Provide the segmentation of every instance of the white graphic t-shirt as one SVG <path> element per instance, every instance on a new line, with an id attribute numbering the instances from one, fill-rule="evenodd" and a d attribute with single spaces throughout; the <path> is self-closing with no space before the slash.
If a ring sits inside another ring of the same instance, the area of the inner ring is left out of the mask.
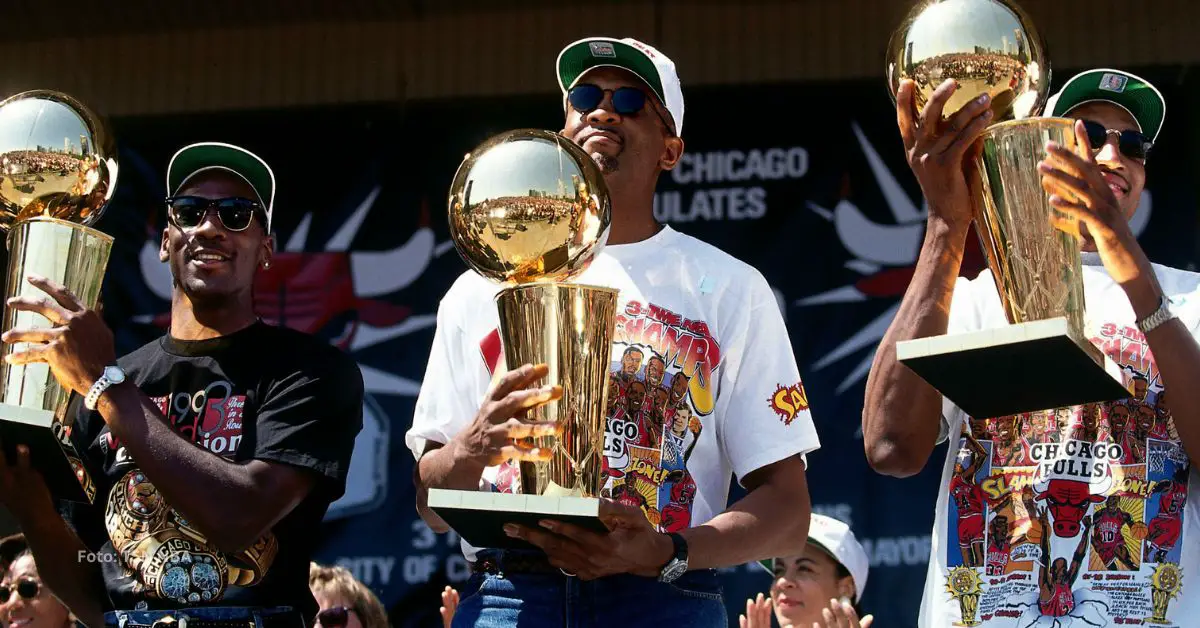
<path id="1" fill-rule="evenodd" d="M 1119 366 L 1132 397 L 1120 401 L 986 419 L 969 417 L 947 400 L 942 411 L 950 444 L 937 505 L 932 552 L 921 611 L 921 627 L 976 626 L 987 628 L 1079 628 L 1129 625 L 1194 626 L 1199 619 L 1198 588 L 1185 595 L 1183 584 L 1200 569 L 1200 534 L 1196 504 L 1197 476 L 1176 431 L 1159 371 L 1122 288 L 1111 279 L 1095 254 L 1083 254 L 1086 309 L 1085 334 Z M 951 306 L 949 334 L 1007 325 L 990 271 L 971 281 L 959 278 Z M 1194 336 L 1200 335 L 1200 275 L 1155 265 L 1155 272 L 1175 311 Z M 1052 385 L 1054 373 L 1046 373 L 1047 385 Z"/>
<path id="2" fill-rule="evenodd" d="M 606 246 L 576 282 L 619 289 L 610 371 L 603 496 L 642 508 L 650 522 L 664 532 L 701 525 L 726 508 L 731 472 L 739 478 L 776 461 L 820 447 L 787 332 L 772 289 L 756 269 L 695 238 L 666 227 L 642 243 Z M 428 441 L 446 443 L 472 421 L 497 372 L 505 370 L 494 297 L 501 287 L 469 271 L 461 275 L 442 300 L 432 350 L 406 443 L 418 457 Z M 517 467 L 507 464 L 486 469 L 479 488 L 486 491 L 519 492 Z M 468 561 L 475 559 L 475 549 L 463 542 Z"/>

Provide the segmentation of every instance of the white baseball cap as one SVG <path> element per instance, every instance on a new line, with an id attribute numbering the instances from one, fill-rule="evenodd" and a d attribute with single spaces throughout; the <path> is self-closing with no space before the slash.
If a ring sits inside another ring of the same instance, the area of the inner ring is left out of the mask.
<path id="1" fill-rule="evenodd" d="M 819 514 L 813 514 L 810 521 L 808 541 L 823 550 L 850 573 L 856 589 L 855 602 L 861 601 L 867 581 L 869 569 L 869 560 L 863 548 L 848 525 L 839 520 Z M 760 561 L 760 565 L 773 573 L 773 559 Z"/>
<path id="2" fill-rule="evenodd" d="M 631 38 L 618 39 L 605 37 L 592 37 L 579 40 L 568 45 L 560 51 L 556 63 L 556 71 L 566 107 L 566 94 L 587 71 L 599 67 L 612 67 L 624 69 L 633 73 L 646 83 L 670 114 L 676 135 L 682 136 L 684 104 L 680 81 L 673 60 L 649 45 Z"/>

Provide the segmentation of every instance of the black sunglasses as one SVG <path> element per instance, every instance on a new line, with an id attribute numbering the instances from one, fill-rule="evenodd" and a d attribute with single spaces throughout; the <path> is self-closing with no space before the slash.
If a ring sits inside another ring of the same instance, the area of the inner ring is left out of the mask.
<path id="1" fill-rule="evenodd" d="M 348 621 L 349 615 L 352 609 L 345 607 L 335 607 L 323 610 L 317 614 L 316 619 L 317 623 L 326 628 L 339 628 L 346 625 Z"/>
<path id="2" fill-rule="evenodd" d="M 1132 159 L 1145 160 L 1153 144 L 1144 134 L 1134 130 L 1119 131 L 1107 128 L 1103 125 L 1097 122 L 1089 120 L 1083 120 L 1089 142 L 1094 150 L 1099 150 L 1108 140 L 1109 135 L 1116 134 L 1118 138 L 1118 147 L 1121 153 Z"/>
<path id="3" fill-rule="evenodd" d="M 24 579 L 17 582 L 15 589 L 18 594 L 24 599 L 28 600 L 36 598 L 41 587 L 37 581 L 30 579 Z M 0 585 L 0 603 L 4 603 L 9 600 L 14 587 L 11 585 Z"/>
<path id="4" fill-rule="evenodd" d="M 586 115 L 597 108 L 604 99 L 605 92 L 611 91 L 613 110 L 618 114 L 624 116 L 634 115 L 646 108 L 647 94 L 639 88 L 628 86 L 611 90 L 606 90 L 592 84 L 579 84 L 569 89 L 567 98 L 571 106 L 582 114 Z M 663 122 L 669 133 L 673 133 L 671 125 L 654 109 L 655 113 Z"/>
<path id="5" fill-rule="evenodd" d="M 204 219 L 210 209 L 215 209 L 222 225 L 229 231 L 239 232 L 248 228 L 254 217 L 258 215 L 265 225 L 261 205 L 257 202 L 246 198 L 234 197 L 214 199 L 192 196 L 178 196 L 166 199 L 170 219 L 180 228 L 189 229 L 198 226 Z"/>

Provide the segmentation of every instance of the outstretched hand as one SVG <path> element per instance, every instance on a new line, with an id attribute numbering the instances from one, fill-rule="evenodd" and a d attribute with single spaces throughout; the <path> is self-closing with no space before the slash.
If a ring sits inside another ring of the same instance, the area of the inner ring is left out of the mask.
<path id="1" fill-rule="evenodd" d="M 930 212 L 949 222 L 965 226 L 973 219 L 964 163 L 972 147 L 991 121 L 990 98 L 986 93 L 971 101 L 947 119 L 943 119 L 944 108 L 959 87 L 956 81 L 947 78 L 932 94 L 921 112 L 916 111 L 916 83 L 911 80 L 902 81 L 897 92 L 897 120 L 908 162 L 930 206 Z"/>
<path id="2" fill-rule="evenodd" d="M 814 622 L 813 628 L 869 628 L 873 623 L 873 615 L 867 615 L 860 619 L 854 609 L 849 603 L 831 599 L 829 607 L 822 610 L 822 622 Z"/>
<path id="3" fill-rule="evenodd" d="M 1117 283 L 1123 285 L 1150 271 L 1150 263 L 1129 225 L 1129 220 L 1104 175 L 1104 168 L 1097 162 L 1083 120 L 1075 121 L 1074 132 L 1078 148 L 1077 153 L 1054 141 L 1046 144 L 1046 158 L 1038 164 L 1043 188 L 1050 195 L 1049 202 L 1056 211 L 1049 217 L 1054 227 L 1084 242 L 1091 237 L 1104 266 Z"/>
<path id="4" fill-rule="evenodd" d="M 606 534 L 599 534 L 571 524 L 549 520 L 539 521 L 540 529 L 510 523 L 503 528 L 509 536 L 524 540 L 538 547 L 547 554 L 550 564 L 567 574 L 576 576 L 585 581 L 606 576 L 625 573 L 648 577 L 657 577 L 673 555 L 674 545 L 669 537 L 656 531 L 650 524 L 641 509 L 602 498 L 600 506 L 600 520 L 611 530 Z"/>
<path id="5" fill-rule="evenodd" d="M 472 423 L 455 438 L 457 445 L 469 458 L 477 460 L 486 466 L 494 466 L 508 460 L 549 461 L 553 453 L 548 449 L 540 449 L 529 444 L 532 438 L 556 435 L 560 429 L 554 421 L 530 421 L 525 414 L 532 409 L 560 398 L 563 392 L 560 385 L 533 387 L 534 383 L 546 376 L 549 370 L 545 364 L 527 364 L 505 374 L 490 391 Z"/>
<path id="6" fill-rule="evenodd" d="M 739 628 L 771 628 L 772 599 L 759 593 L 757 598 L 748 599 L 746 603 L 746 612 L 739 617 Z"/>
<path id="7" fill-rule="evenodd" d="M 30 275 L 27 282 L 49 295 L 45 297 L 26 296 L 10 298 L 7 304 L 12 310 L 34 312 L 46 318 L 52 326 L 48 328 L 20 327 L 5 332 L 0 338 L 5 343 L 31 343 L 6 356 L 7 363 L 14 365 L 46 363 L 61 386 L 80 394 L 86 394 L 103 374 L 106 367 L 115 363 L 116 358 L 113 334 L 98 313 L 85 307 L 81 300 L 63 285 L 44 278 Z"/>
<path id="8" fill-rule="evenodd" d="M 443 623 L 443 628 L 450 628 L 452 623 L 453 618 L 460 600 L 459 592 L 447 585 L 441 594 L 442 605 L 439 610 Z"/>

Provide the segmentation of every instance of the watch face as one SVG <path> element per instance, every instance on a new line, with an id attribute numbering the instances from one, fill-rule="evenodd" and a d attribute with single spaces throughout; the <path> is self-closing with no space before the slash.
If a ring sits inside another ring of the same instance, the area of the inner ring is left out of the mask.
<path id="1" fill-rule="evenodd" d="M 661 578 L 664 582 L 671 582 L 677 579 L 685 573 L 686 573 L 688 567 L 686 562 L 675 559 L 664 568 Z"/>
<path id="2" fill-rule="evenodd" d="M 119 367 L 109 366 L 104 370 L 104 375 L 111 383 L 116 384 L 123 383 L 125 376 L 124 372 Z"/>

